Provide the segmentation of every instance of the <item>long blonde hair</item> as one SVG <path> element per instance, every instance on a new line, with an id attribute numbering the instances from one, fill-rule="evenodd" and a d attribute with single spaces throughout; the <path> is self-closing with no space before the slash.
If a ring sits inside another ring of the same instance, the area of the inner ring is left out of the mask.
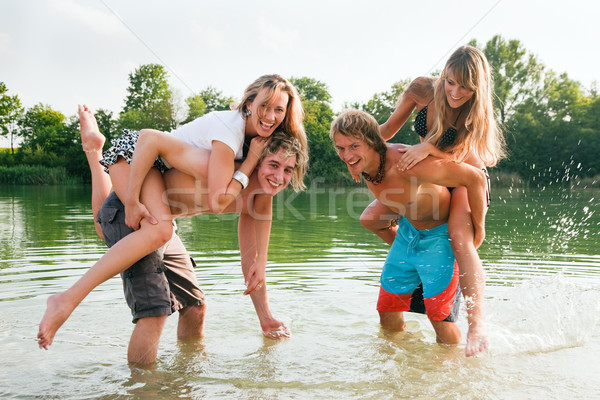
<path id="1" fill-rule="evenodd" d="M 285 117 L 279 127 L 288 134 L 295 138 L 303 148 L 308 149 L 308 144 L 306 134 L 303 126 L 304 112 L 301 100 L 297 91 L 294 85 L 286 79 L 279 75 L 275 74 L 265 75 L 260 77 L 247 87 L 241 100 L 237 108 L 245 117 L 248 111 L 247 105 L 254 100 L 261 89 L 267 89 L 267 93 L 266 102 L 269 103 L 273 102 L 281 92 L 287 93 L 289 96 Z"/>
<path id="2" fill-rule="evenodd" d="M 425 136 L 425 141 L 430 142 L 445 151 L 454 153 L 456 161 L 464 161 L 470 154 L 474 154 L 487 166 L 493 166 L 506 155 L 504 138 L 495 118 L 492 96 L 492 79 L 488 62 L 484 54 L 473 46 L 462 46 L 451 55 L 435 85 L 434 94 L 434 101 L 436 113 L 431 131 Z M 455 122 L 450 117 L 452 111 L 447 101 L 444 87 L 449 71 L 453 74 L 458 84 L 474 92 L 470 100 L 462 106 L 468 109 L 464 125 L 458 129 L 454 144 L 447 146 L 442 146 L 441 141 L 444 131 L 444 126 L 454 126 Z"/>

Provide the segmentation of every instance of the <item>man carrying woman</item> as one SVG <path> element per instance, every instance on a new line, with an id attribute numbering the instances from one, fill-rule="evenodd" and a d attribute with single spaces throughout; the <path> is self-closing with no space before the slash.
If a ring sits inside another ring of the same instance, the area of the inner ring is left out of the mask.
<path id="1" fill-rule="evenodd" d="M 163 301 L 161 306 L 149 305 L 140 313 L 135 299 L 128 299 L 136 324 L 130 343 L 128 354 L 129 361 L 145 364 L 155 362 L 158 340 L 167 315 L 180 309 L 180 328 L 177 332 L 182 336 L 202 336 L 205 305 L 190 264 L 186 260 L 185 251 L 174 234 L 173 217 L 203 213 L 240 212 L 239 230 L 242 267 L 248 287 L 245 293 L 252 297 L 265 336 L 280 337 L 289 335 L 287 328 L 273 317 L 268 306 L 265 283 L 265 270 L 272 211 L 272 197 L 290 183 L 297 190 L 304 188 L 302 180 L 307 167 L 307 148 L 305 134 L 301 124 L 303 111 L 296 90 L 288 81 L 276 75 L 260 77 L 248 87 L 238 110 L 205 117 L 213 121 L 195 121 L 179 130 L 180 135 L 170 135 L 155 131 L 129 132 L 106 153 L 103 162 L 111 172 L 109 181 L 98 163 L 104 138 L 98 131 L 93 115 L 85 107 L 80 107 L 82 143 L 92 170 L 93 186 L 92 204 L 98 232 L 112 247 L 88 272 L 67 291 L 51 296 L 39 329 L 38 338 L 40 347 L 48 348 L 56 332 L 76 307 L 94 287 L 124 270 L 125 290 L 137 294 L 136 285 L 145 285 L 150 276 L 144 268 L 134 268 L 139 260 L 149 255 L 167 266 L 171 252 L 179 264 L 172 275 L 157 280 L 164 286 L 166 281 L 174 297 L 180 288 L 185 295 L 183 300 Z M 244 138 L 252 138 L 249 154 L 234 173 L 233 159 L 240 156 Z M 144 157 L 148 153 L 157 168 L 146 167 Z M 109 196 L 103 207 L 99 210 L 112 185 L 117 196 Z M 116 230 L 110 227 L 118 218 L 122 218 Z M 179 277 L 186 281 L 184 286 L 177 283 Z M 139 135 L 139 148 L 133 153 Z M 125 198 L 123 207 L 117 198 Z M 166 192 L 169 203 L 162 201 Z M 164 267 L 154 269 L 162 274 Z M 125 229 L 125 224 L 136 231 Z M 165 171 L 162 177 L 158 169 Z"/>
<path id="2" fill-rule="evenodd" d="M 450 244 L 447 226 L 450 209 L 450 194 L 446 187 L 465 186 L 472 215 L 474 234 L 480 244 L 485 234 L 484 219 L 485 215 L 486 177 L 482 170 L 466 164 L 429 156 L 406 172 L 397 166 L 405 148 L 402 144 L 386 144 L 379 133 L 379 126 L 373 117 L 362 111 L 348 110 L 337 117 L 332 123 L 330 135 L 339 156 L 346 164 L 352 176 L 363 176 L 375 198 L 400 218 L 395 229 L 388 229 L 384 240 L 392 245 L 382 271 L 380 292 L 377 307 L 383 328 L 401 331 L 405 329 L 403 311 L 425 312 L 434 328 L 438 342 L 446 344 L 459 344 L 462 335 L 455 323 L 457 311 L 458 270 Z M 487 342 L 472 339 L 468 346 L 467 356 L 476 354 L 487 348 Z M 417 303 L 421 285 L 423 304 Z"/>

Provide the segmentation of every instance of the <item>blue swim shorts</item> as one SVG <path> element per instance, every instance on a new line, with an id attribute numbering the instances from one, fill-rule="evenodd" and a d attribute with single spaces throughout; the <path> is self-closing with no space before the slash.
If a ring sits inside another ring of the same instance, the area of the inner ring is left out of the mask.
<path id="1" fill-rule="evenodd" d="M 422 284 L 424 302 L 428 317 L 434 320 L 444 320 L 453 308 L 455 301 L 458 285 L 458 270 L 450 244 L 447 228 L 447 223 L 427 230 L 419 230 L 413 227 L 406 218 L 401 218 L 398 222 L 398 231 L 384 265 L 381 276 L 381 285 L 384 292 L 401 297 L 406 297 L 407 304 L 410 305 L 410 297 L 417 287 Z M 409 307 L 402 308 L 394 311 L 408 311 Z M 378 306 L 379 311 L 392 311 L 382 309 Z"/>

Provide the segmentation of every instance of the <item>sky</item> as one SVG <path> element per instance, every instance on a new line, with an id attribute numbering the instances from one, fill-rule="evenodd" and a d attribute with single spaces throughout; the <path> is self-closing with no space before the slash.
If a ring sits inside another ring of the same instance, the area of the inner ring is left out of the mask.
<path id="1" fill-rule="evenodd" d="M 600 2 L 585 0 L 560 1 L 556 0 L 432 0 L 427 2 L 394 0 L 211 1 L 199 0 L 0 0 L 0 81 L 5 83 L 10 95 L 17 94 L 26 108 L 42 103 L 68 116 L 75 115 L 78 104 L 86 104 L 93 110 L 101 108 L 117 113 L 123 108 L 130 73 L 143 64 L 156 63 L 166 66 L 171 84 L 181 101 L 210 85 L 239 100 L 247 85 L 263 74 L 277 73 L 285 77 L 310 77 L 325 83 L 332 97 L 332 109 L 339 112 L 345 103 L 365 102 L 376 93 L 388 91 L 395 82 L 428 74 L 442 68 L 447 58 L 457 47 L 475 39 L 482 45 L 499 33 L 506 40 L 516 39 L 545 65 L 557 73 L 566 73 L 587 88 L 600 79 L 600 52 L 596 50 L 600 39 Z"/>

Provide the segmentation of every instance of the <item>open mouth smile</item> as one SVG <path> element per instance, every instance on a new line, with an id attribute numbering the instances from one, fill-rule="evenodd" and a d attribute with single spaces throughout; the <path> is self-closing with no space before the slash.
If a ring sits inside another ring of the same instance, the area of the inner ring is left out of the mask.
<path id="1" fill-rule="evenodd" d="M 282 184 L 276 181 L 271 179 L 267 179 L 267 181 L 269 184 L 275 188 L 277 188 L 281 186 L 282 186 Z"/>

